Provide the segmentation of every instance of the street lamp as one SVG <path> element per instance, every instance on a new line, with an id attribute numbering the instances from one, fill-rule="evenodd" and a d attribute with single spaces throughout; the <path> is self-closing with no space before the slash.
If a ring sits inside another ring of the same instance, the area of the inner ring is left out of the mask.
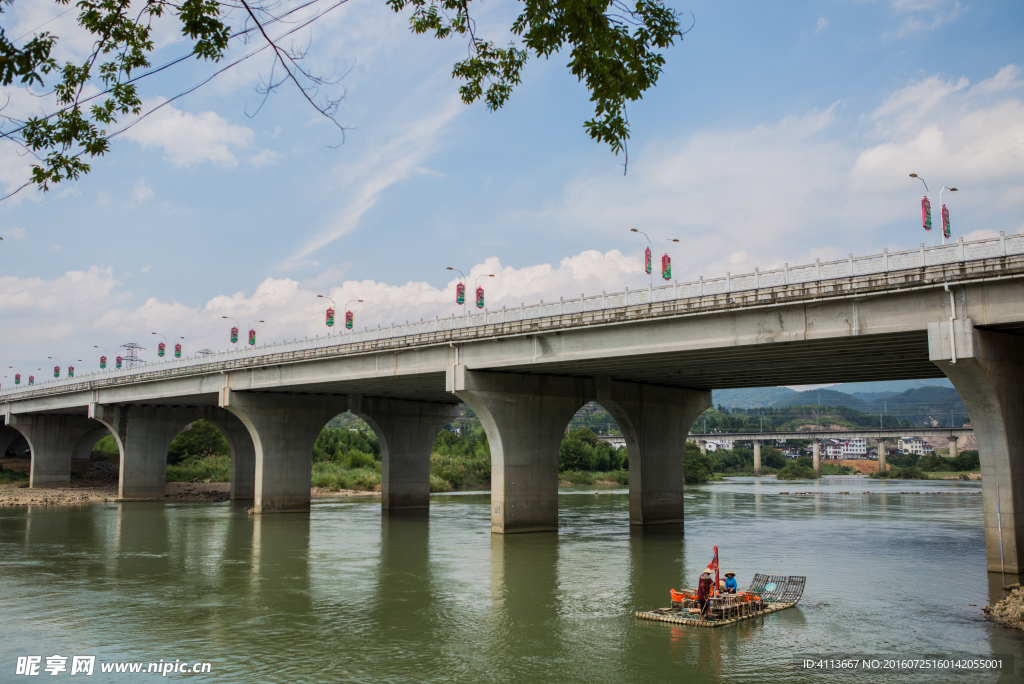
<path id="1" fill-rule="evenodd" d="M 673 238 L 665 238 L 659 246 L 659 251 L 662 261 L 662 278 L 666 280 L 671 280 L 671 261 L 669 256 L 663 249 L 665 242 L 671 242 L 678 243 L 680 240 Z M 650 238 L 646 233 L 635 228 L 631 228 L 629 232 L 634 232 L 643 235 L 648 241 L 649 245 L 645 250 L 645 270 L 650 276 L 650 286 L 653 291 L 653 280 L 652 257 L 650 246 L 652 243 Z"/>
<path id="2" fill-rule="evenodd" d="M 940 190 L 939 196 L 940 202 L 940 212 L 943 241 L 944 245 L 946 238 L 951 238 L 951 228 L 948 210 L 942 202 L 942 193 L 946 190 L 953 192 L 959 191 L 956 187 L 943 186 Z M 925 230 L 930 231 L 932 227 L 930 203 L 927 196 L 930 191 L 925 180 L 915 173 L 910 173 L 909 176 L 922 181 L 926 190 L 926 194 L 922 201 L 922 225 Z M 934 247 L 934 242 L 932 239 L 932 244 Z"/>
<path id="3" fill-rule="evenodd" d="M 160 336 L 164 340 L 160 343 L 158 343 L 158 357 L 162 357 L 165 355 L 166 347 L 166 337 L 159 333 L 155 332 L 151 332 L 152 335 Z"/>
<path id="4" fill-rule="evenodd" d="M 456 301 L 457 305 L 464 305 L 465 301 L 465 284 L 461 281 L 466 280 L 466 276 L 461 270 L 450 267 L 446 267 L 448 270 L 460 273 L 461 278 L 456 287 Z"/>
<path id="5" fill-rule="evenodd" d="M 15 375 L 15 385 L 20 385 L 21 379 L 21 370 L 19 367 L 9 366 L 9 368 L 18 371 Z"/>
<path id="6" fill-rule="evenodd" d="M 231 317 L 226 316 L 222 316 L 222 319 L 226 319 L 234 321 L 235 326 L 231 328 L 231 332 L 230 339 L 232 344 L 237 344 L 238 338 L 239 324 L 237 320 Z"/>
<path id="7" fill-rule="evenodd" d="M 329 307 L 326 312 L 326 327 L 334 327 L 334 319 L 336 303 L 334 301 L 331 297 L 322 295 L 317 295 L 318 298 L 326 298 L 331 301 L 332 307 Z"/>
<path id="8" fill-rule="evenodd" d="M 247 326 L 249 328 L 248 333 L 249 336 L 248 341 L 249 345 L 255 346 L 256 342 L 256 332 L 253 326 L 254 323 L 265 323 L 265 320 L 254 320 L 249 322 Z"/>
<path id="9" fill-rule="evenodd" d="M 345 303 L 346 312 L 345 313 L 345 328 L 350 330 L 353 329 L 354 323 L 354 315 L 352 311 L 347 309 L 352 302 L 363 303 L 364 300 L 360 299 L 352 299 Z"/>
<path id="10" fill-rule="evenodd" d="M 48 356 L 47 358 L 51 360 L 56 360 L 57 364 L 54 368 L 54 378 L 59 378 L 61 362 L 57 357 Z"/>
<path id="11" fill-rule="evenodd" d="M 93 345 L 94 348 L 101 349 L 103 353 L 100 358 L 100 369 L 106 369 L 106 363 L 107 359 L 106 355 L 107 351 L 103 346 Z"/>
<path id="12" fill-rule="evenodd" d="M 484 292 L 484 288 L 478 285 L 480 278 L 496 277 L 492 274 L 479 275 L 475 280 L 476 307 L 479 309 L 483 309 L 485 305 Z"/>

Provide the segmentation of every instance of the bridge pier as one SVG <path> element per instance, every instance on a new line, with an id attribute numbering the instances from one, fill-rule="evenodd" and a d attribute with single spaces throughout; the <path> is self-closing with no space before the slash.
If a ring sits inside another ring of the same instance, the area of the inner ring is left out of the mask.
<path id="1" fill-rule="evenodd" d="M 217 427 L 225 437 L 229 445 L 231 462 L 230 485 L 230 492 L 229 496 L 231 500 L 252 500 L 255 495 L 255 478 L 256 460 L 253 440 L 246 426 L 233 414 L 223 409 L 206 406 L 199 408 L 197 417 L 210 423 Z"/>
<path id="2" fill-rule="evenodd" d="M 596 399 L 616 420 L 626 440 L 629 460 L 630 525 L 683 524 L 685 475 L 683 461 L 686 438 L 692 425 L 701 413 L 712 406 L 710 391 L 663 387 L 615 381 L 608 378 L 597 378 L 596 383 Z"/>
<path id="3" fill-rule="evenodd" d="M 239 418 L 251 436 L 255 451 L 254 510 L 258 513 L 308 511 L 310 507 L 311 457 L 313 447 L 318 435 L 328 421 L 348 409 L 348 401 L 345 397 L 275 393 L 236 392 L 224 387 L 220 392 L 219 405 Z"/>
<path id="4" fill-rule="evenodd" d="M 31 450 L 30 488 L 66 487 L 70 485 L 71 461 L 76 443 L 85 435 L 98 427 L 96 422 L 79 416 L 67 415 L 48 415 L 42 414 L 32 415 L 8 414 L 6 421 L 8 426 L 15 429 L 26 438 Z"/>
<path id="5" fill-rule="evenodd" d="M 125 405 L 106 405 L 90 403 L 88 416 L 105 425 L 115 437 L 120 451 L 120 464 L 118 500 L 164 500 L 166 492 L 167 453 L 171 443 L 184 426 L 196 419 L 196 408 Z"/>
<path id="6" fill-rule="evenodd" d="M 429 508 L 431 450 L 439 432 L 458 412 L 457 405 L 363 397 L 359 395 L 349 396 L 350 410 L 369 424 L 378 437 L 382 455 L 382 510 L 421 509 Z"/>
<path id="7" fill-rule="evenodd" d="M 819 439 L 813 439 L 812 444 L 813 466 L 816 472 L 820 475 L 820 452 L 821 444 Z"/>
<path id="8" fill-rule="evenodd" d="M 949 456 L 950 459 L 954 459 L 958 457 L 958 446 L 957 437 L 951 434 L 948 438 Z"/>
<path id="9" fill-rule="evenodd" d="M 878 462 L 879 466 L 879 472 L 885 471 L 887 468 L 886 458 L 887 458 L 886 448 L 884 439 L 879 439 L 877 443 Z"/>
<path id="10" fill-rule="evenodd" d="M 1009 573 L 1024 573 L 1024 391 L 1024 338 L 1000 332 L 976 329 L 970 319 L 955 321 L 954 334 L 951 338 L 948 322 L 928 323 L 929 357 L 949 378 L 964 402 L 977 438 L 981 463 L 987 566 L 990 572 L 1000 572 L 1000 532 L 997 513 L 996 484 L 999 488 L 1005 570 Z"/>
<path id="11" fill-rule="evenodd" d="M 589 400 L 593 384 L 585 379 L 532 375 L 519 375 L 468 371 L 463 365 L 449 370 L 448 387 L 477 414 L 486 432 L 491 454 L 491 532 L 501 534 L 558 530 L 558 455 L 560 442 L 566 426 L 577 410 Z"/>
<path id="12" fill-rule="evenodd" d="M 761 449 L 761 440 L 752 440 L 753 446 L 753 458 L 754 476 L 762 476 Z"/>

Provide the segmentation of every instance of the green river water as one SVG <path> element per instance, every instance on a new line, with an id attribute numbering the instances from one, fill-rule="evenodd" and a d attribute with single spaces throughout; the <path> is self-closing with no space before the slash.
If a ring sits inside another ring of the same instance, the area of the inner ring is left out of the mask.
<path id="1" fill-rule="evenodd" d="M 1000 598 L 1000 578 L 985 571 L 980 484 L 964 482 L 873 482 L 858 477 L 791 483 L 739 478 L 687 488 L 687 526 L 629 527 L 626 489 L 575 488 L 561 491 L 559 532 L 503 536 L 490 534 L 488 493 L 435 495 L 429 514 L 381 515 L 379 499 L 315 502 L 310 514 L 251 516 L 239 504 L 111 504 L 80 508 L 0 508 L 0 682 L 34 681 L 347 682 L 689 682 L 936 681 L 1019 682 L 1024 664 L 1024 635 L 984 621 L 980 607 Z M 807 588 L 798 607 L 740 624 L 709 630 L 638 620 L 633 612 L 667 605 L 669 588 L 692 587 L 718 544 L 722 563 L 745 587 L 755 572 L 806 575 Z M 1009 657 L 1015 662 L 1001 674 L 918 672 L 807 672 L 794 665 L 801 653 L 828 658 L 863 656 Z M 96 655 L 95 675 L 16 676 L 18 655 Z M 211 661 L 209 674 L 102 674 L 98 663 L 117 661 L 150 662 Z"/>

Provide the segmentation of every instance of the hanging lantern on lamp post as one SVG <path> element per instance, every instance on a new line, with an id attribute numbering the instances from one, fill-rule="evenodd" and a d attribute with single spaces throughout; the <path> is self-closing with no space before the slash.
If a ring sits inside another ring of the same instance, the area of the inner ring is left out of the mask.
<path id="1" fill-rule="evenodd" d="M 94 348 L 101 349 L 103 353 L 100 358 L 100 369 L 105 369 L 107 364 L 106 349 L 98 345 L 94 345 Z"/>
<path id="2" fill-rule="evenodd" d="M 53 378 L 60 378 L 60 367 L 61 361 L 56 357 L 47 357 L 48 359 L 57 361 L 57 365 L 54 368 L 54 373 Z"/>
<path id="3" fill-rule="evenodd" d="M 68 372 L 67 377 L 72 378 L 74 377 L 74 366 L 69 364 L 68 368 Z"/>
<path id="4" fill-rule="evenodd" d="M 951 237 L 951 229 L 948 210 L 942 200 L 942 193 L 947 190 L 954 192 L 959 190 L 955 187 L 943 186 L 940 190 L 939 194 L 940 214 L 940 219 L 942 231 L 943 241 Z M 931 206 L 927 194 L 926 194 L 922 200 L 921 204 L 922 210 L 922 223 L 925 230 L 930 231 L 932 227 L 931 212 Z M 915 173 L 910 173 L 910 178 L 916 178 L 922 182 L 928 194 L 929 191 L 927 184 L 922 178 Z"/>
<path id="5" fill-rule="evenodd" d="M 663 249 L 665 242 L 679 242 L 679 239 L 669 238 L 665 238 L 658 249 L 661 254 L 662 270 L 662 277 L 666 280 L 671 280 L 671 259 L 667 253 Z M 643 235 L 648 241 L 648 247 L 645 248 L 645 271 L 650 277 L 651 286 L 653 287 L 652 258 L 652 252 L 650 248 L 651 242 L 650 237 L 645 233 L 635 228 L 631 228 L 629 232 L 635 232 Z"/>
<path id="6" fill-rule="evenodd" d="M 667 281 L 671 279 L 671 261 L 670 257 L 667 253 L 662 255 L 662 275 L 663 279 Z"/>
<path id="7" fill-rule="evenodd" d="M 353 303 L 363 303 L 364 300 L 358 299 L 351 299 L 346 302 L 345 307 L 345 328 L 349 330 L 353 329 L 354 325 L 354 312 L 348 309 L 349 305 Z"/>
<path id="8" fill-rule="evenodd" d="M 459 282 L 456 287 L 456 303 L 459 305 L 464 305 L 465 301 L 465 285 L 461 282 Z"/>
<path id="9" fill-rule="evenodd" d="M 484 288 L 478 284 L 481 278 L 491 278 L 496 277 L 492 274 L 478 275 L 475 281 L 476 289 L 475 293 L 476 297 L 476 307 L 482 310 L 485 306 Z"/>
<path id="10" fill-rule="evenodd" d="M 923 228 L 927 231 L 931 231 L 932 227 L 931 208 L 929 199 L 925 196 L 921 200 L 922 222 Z"/>
<path id="11" fill-rule="evenodd" d="M 182 346 L 179 342 L 175 344 L 175 349 L 174 354 L 175 358 L 181 358 L 182 350 Z"/>
<path id="12" fill-rule="evenodd" d="M 120 355 L 116 357 L 115 364 L 116 369 L 122 369 L 123 359 Z"/>
<path id="13" fill-rule="evenodd" d="M 328 299 L 331 303 L 331 307 L 327 308 L 326 313 L 326 326 L 330 328 L 335 326 L 335 312 L 336 304 L 332 298 L 328 296 L 322 295 L 317 295 L 318 298 L 324 298 Z"/>
<path id="14" fill-rule="evenodd" d="M 34 383 L 34 375 L 29 375 L 28 381 L 28 385 L 33 385 Z"/>
<path id="15" fill-rule="evenodd" d="M 943 203 L 941 210 L 941 214 L 943 237 L 947 239 L 951 237 L 951 230 L 949 212 L 946 206 Z"/>
<path id="16" fill-rule="evenodd" d="M 230 340 L 232 344 L 237 344 L 238 340 L 239 324 L 237 320 L 231 317 L 226 316 L 222 316 L 222 319 L 232 320 L 235 324 L 230 331 Z"/>
<path id="17" fill-rule="evenodd" d="M 12 366 L 9 366 L 9 369 L 16 370 L 15 376 L 15 385 L 20 385 L 21 379 L 21 375 L 20 368 Z"/>
<path id="18" fill-rule="evenodd" d="M 264 323 L 264 320 L 260 320 L 256 321 L 252 321 L 249 323 L 248 338 L 248 344 L 255 347 L 256 341 L 256 332 L 254 326 L 255 323 Z"/>
<path id="19" fill-rule="evenodd" d="M 645 273 L 652 274 L 652 253 L 649 245 L 645 250 Z"/>

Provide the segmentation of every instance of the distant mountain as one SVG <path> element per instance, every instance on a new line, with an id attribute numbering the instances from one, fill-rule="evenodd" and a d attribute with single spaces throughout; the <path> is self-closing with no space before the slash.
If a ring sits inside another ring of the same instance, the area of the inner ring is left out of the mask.
<path id="1" fill-rule="evenodd" d="M 886 396 L 891 396 L 899 394 L 911 389 L 915 389 L 920 387 L 933 386 L 952 388 L 952 383 L 946 378 L 934 379 L 848 383 L 839 384 L 828 387 L 829 390 L 845 393 L 854 396 L 859 396 L 863 394 L 873 394 L 872 398 L 859 397 L 869 401 Z"/>
<path id="2" fill-rule="evenodd" d="M 777 407 L 811 405 L 830 406 L 844 406 L 867 412 L 873 411 L 870 405 L 858 398 L 845 393 L 825 388 L 796 393 L 772 406 Z"/>
<path id="3" fill-rule="evenodd" d="M 956 390 L 951 387 L 926 386 L 908 390 L 898 395 L 875 399 L 869 406 L 866 412 L 881 413 L 909 419 L 913 424 L 934 423 L 941 425 L 961 425 L 967 418 L 966 409 Z"/>
<path id="4" fill-rule="evenodd" d="M 763 388 L 735 389 L 715 390 L 711 393 L 714 406 L 722 405 L 729 408 L 756 408 L 776 405 L 780 401 L 797 394 L 797 392 L 787 387 L 767 387 Z"/>

